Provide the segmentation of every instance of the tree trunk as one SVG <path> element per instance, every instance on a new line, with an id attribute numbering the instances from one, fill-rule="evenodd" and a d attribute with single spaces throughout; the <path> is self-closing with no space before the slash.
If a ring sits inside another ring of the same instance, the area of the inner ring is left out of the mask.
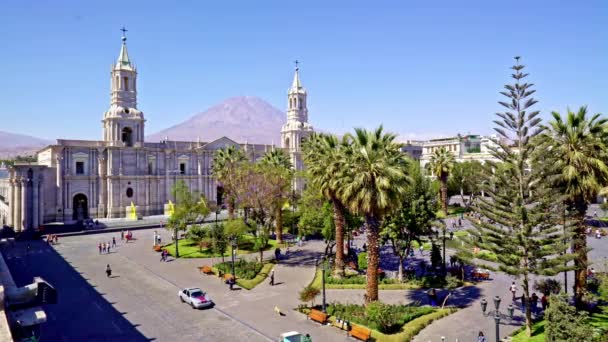
<path id="1" fill-rule="evenodd" d="M 440 179 L 440 187 L 441 201 L 442 209 L 445 213 L 447 216 L 448 212 L 448 208 L 447 187 L 447 181 L 448 177 L 447 173 L 442 173 Z"/>
<path id="2" fill-rule="evenodd" d="M 365 302 L 367 304 L 374 301 L 378 301 L 378 277 L 379 255 L 379 247 L 378 243 L 379 237 L 379 221 L 373 216 L 368 214 L 366 217 L 368 232 L 367 238 L 368 252 L 367 283 L 366 289 Z"/>
<path id="3" fill-rule="evenodd" d="M 402 254 L 398 256 L 399 258 L 398 274 L 398 278 L 401 283 L 404 281 L 403 268 L 403 264 L 404 258 L 403 254 Z"/>
<path id="4" fill-rule="evenodd" d="M 574 261 L 576 268 L 574 272 L 575 276 L 574 282 L 575 302 L 577 308 L 580 309 L 584 307 L 583 296 L 586 291 L 587 285 L 587 269 L 588 265 L 587 252 L 586 230 L 585 221 L 585 216 L 587 209 L 587 205 L 581 198 L 575 202 L 577 212 L 576 215 L 576 223 L 575 232 L 572 245 L 573 247 L 573 252 L 576 256 Z"/>
<path id="5" fill-rule="evenodd" d="M 526 336 L 531 337 L 532 331 L 532 325 L 533 323 L 532 318 L 530 298 L 529 291 L 528 276 L 524 274 L 523 285 L 523 296 L 525 299 L 525 305 L 526 303 L 525 312 L 525 313 Z"/>
<path id="6" fill-rule="evenodd" d="M 276 230 L 275 228 L 276 234 L 276 239 L 279 244 L 283 242 L 282 234 L 283 226 L 282 208 L 279 206 L 276 212 L 275 220 Z"/>
<path id="7" fill-rule="evenodd" d="M 340 201 L 336 199 L 332 199 L 331 202 L 332 202 L 334 219 L 335 229 L 336 250 L 335 261 L 335 274 L 338 276 L 344 276 L 344 243 L 345 209 L 343 205 Z"/>
<path id="8" fill-rule="evenodd" d="M 235 201 L 234 199 L 230 198 L 229 198 L 227 202 L 228 210 L 228 216 L 230 220 L 234 219 Z"/>

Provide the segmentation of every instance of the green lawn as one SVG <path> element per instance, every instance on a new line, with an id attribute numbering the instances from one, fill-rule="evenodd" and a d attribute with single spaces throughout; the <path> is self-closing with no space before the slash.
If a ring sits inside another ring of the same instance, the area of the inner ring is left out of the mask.
<path id="1" fill-rule="evenodd" d="M 181 239 L 178 243 L 180 258 L 198 258 L 221 257 L 218 253 L 214 253 L 210 250 L 206 248 L 200 249 L 197 243 L 187 239 Z M 237 254 L 248 254 L 253 253 L 252 248 L 254 244 L 254 237 L 250 235 L 244 237 L 242 243 L 239 244 Z M 278 245 L 276 240 L 269 240 L 265 250 L 274 250 Z M 171 243 L 163 246 L 168 251 L 171 256 L 175 255 L 175 244 Z M 224 256 L 230 256 L 230 248 L 224 253 Z"/>
<path id="2" fill-rule="evenodd" d="M 380 280 L 378 286 L 379 290 L 409 290 L 425 288 L 437 288 L 444 287 L 440 284 L 436 283 L 430 277 L 425 284 L 424 280 L 418 279 L 412 280 L 401 283 L 394 279 L 390 279 Z M 356 283 L 326 283 L 325 285 L 326 289 L 366 289 L 365 276 L 363 275 L 356 276 L 360 281 Z M 319 268 L 315 274 L 315 276 L 309 286 L 314 287 L 318 289 L 322 289 L 322 272 Z M 471 283 L 463 283 L 462 286 L 467 286 Z M 339 280 L 333 280 L 337 282 Z"/>
<path id="3" fill-rule="evenodd" d="M 525 328 L 520 330 L 513 335 L 512 342 L 545 342 L 545 321 L 543 320 L 533 324 L 531 337 L 526 336 Z M 598 313 L 591 314 L 587 322 L 591 327 L 603 329 L 604 331 L 608 331 L 608 307 L 601 307 L 602 311 Z"/>

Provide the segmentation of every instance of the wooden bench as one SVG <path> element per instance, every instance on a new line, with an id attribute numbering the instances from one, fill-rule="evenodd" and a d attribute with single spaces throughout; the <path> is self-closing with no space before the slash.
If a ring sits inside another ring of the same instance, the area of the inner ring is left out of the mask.
<path id="1" fill-rule="evenodd" d="M 351 329 L 348 334 L 349 336 L 354 337 L 360 340 L 364 341 L 368 341 L 371 337 L 371 330 L 367 328 L 353 324 Z"/>
<path id="2" fill-rule="evenodd" d="M 491 275 L 487 272 L 473 272 L 473 277 L 474 279 L 485 280 L 489 280 L 490 276 Z"/>
<path id="3" fill-rule="evenodd" d="M 322 324 L 324 324 L 326 323 L 328 319 L 328 315 L 318 310 L 312 309 L 308 315 L 307 317 L 312 320 L 316 321 Z"/>
<path id="4" fill-rule="evenodd" d="M 161 246 L 159 245 L 154 245 L 153 248 L 154 251 L 159 252 L 162 250 Z"/>
<path id="5" fill-rule="evenodd" d="M 205 265 L 203 266 L 198 267 L 198 268 L 201 273 L 209 274 L 213 274 L 213 271 L 211 267 L 207 265 Z"/>

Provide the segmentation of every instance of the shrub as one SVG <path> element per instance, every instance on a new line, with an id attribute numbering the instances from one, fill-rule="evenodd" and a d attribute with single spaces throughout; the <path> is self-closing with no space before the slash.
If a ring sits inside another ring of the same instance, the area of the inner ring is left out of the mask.
<path id="1" fill-rule="evenodd" d="M 300 301 L 305 302 L 311 302 L 311 306 L 315 304 L 313 304 L 315 298 L 319 295 L 320 291 L 320 290 L 309 285 L 309 286 L 305 287 L 299 294 L 299 297 Z"/>
<path id="2" fill-rule="evenodd" d="M 403 320 L 401 320 L 397 312 L 389 305 L 379 302 L 373 302 L 368 304 L 365 310 L 366 315 L 368 320 L 373 323 L 375 329 L 383 333 L 393 333 L 398 331 L 403 324 Z"/>
<path id="3" fill-rule="evenodd" d="M 561 290 L 561 286 L 560 282 L 554 279 L 541 279 L 543 280 L 535 281 L 534 284 L 534 289 L 539 292 L 546 295 L 555 294 L 559 294 Z"/>
<path id="4" fill-rule="evenodd" d="M 441 250 L 440 249 L 438 245 L 434 244 L 432 244 L 431 253 L 430 259 L 433 270 L 434 269 L 442 264 Z"/>
<path id="5" fill-rule="evenodd" d="M 359 253 L 358 258 L 358 265 L 359 269 L 367 269 L 367 264 L 368 266 L 367 259 L 367 253 L 365 252 L 361 252 L 363 253 Z"/>
<path id="6" fill-rule="evenodd" d="M 567 302 L 567 296 L 558 296 L 552 295 L 549 299 L 549 306 L 545 313 L 546 322 L 545 327 L 546 341 L 589 341 L 589 328 L 585 325 L 586 313 L 577 313 L 576 309 Z"/>
<path id="7" fill-rule="evenodd" d="M 237 278 L 250 279 L 255 278 L 257 274 L 262 270 L 263 264 L 255 261 L 249 262 L 241 259 L 235 262 L 235 271 Z M 215 265 L 215 267 L 223 273 L 232 273 L 232 262 L 223 262 Z"/>

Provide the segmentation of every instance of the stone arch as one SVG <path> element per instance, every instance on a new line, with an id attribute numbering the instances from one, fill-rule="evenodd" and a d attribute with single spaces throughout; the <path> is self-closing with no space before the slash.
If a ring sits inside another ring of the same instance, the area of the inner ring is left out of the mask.
<path id="1" fill-rule="evenodd" d="M 73 219 L 77 221 L 81 221 L 89 218 L 88 213 L 88 200 L 86 195 L 82 193 L 77 193 L 73 198 L 72 204 L 73 215 Z"/>

